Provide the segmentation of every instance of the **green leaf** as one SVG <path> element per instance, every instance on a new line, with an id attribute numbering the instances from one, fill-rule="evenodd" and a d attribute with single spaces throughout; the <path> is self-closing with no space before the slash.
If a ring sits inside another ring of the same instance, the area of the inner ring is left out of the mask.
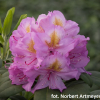
<path id="1" fill-rule="evenodd" d="M 13 100 L 28 100 L 22 96 L 18 95 L 14 95 L 16 96 L 11 96 L 10 99 Z"/>
<path id="2" fill-rule="evenodd" d="M 91 88 L 93 84 L 93 82 L 90 75 L 86 74 L 87 73 L 82 73 L 80 77 L 83 81 L 87 83 Z"/>
<path id="3" fill-rule="evenodd" d="M 9 97 L 7 100 L 11 100 Z"/>
<path id="4" fill-rule="evenodd" d="M 1 75 L 3 76 L 1 77 L 4 77 L 9 76 L 9 72 L 7 71 Z"/>
<path id="5" fill-rule="evenodd" d="M 47 88 L 46 88 L 44 89 L 43 89 L 35 91 L 34 96 L 34 100 L 46 100 Z"/>
<path id="6" fill-rule="evenodd" d="M 60 91 L 59 90 L 51 90 L 52 89 L 44 88 L 45 89 L 37 90 L 37 91 L 35 91 L 35 93 L 34 93 L 34 100 L 55 100 L 55 98 L 53 98 L 53 97 L 57 96 L 58 98 L 56 98 L 56 100 L 60 100 L 59 96 L 60 96 Z M 58 96 L 57 96 L 58 95 Z"/>
<path id="7" fill-rule="evenodd" d="M 9 81 L 9 76 L 3 77 L 1 76 L 0 80 L 0 84 L 2 84 L 7 81 Z"/>
<path id="8" fill-rule="evenodd" d="M 63 92 L 61 93 L 61 97 L 60 97 L 61 99 L 60 100 L 65 100 L 66 97 L 66 100 L 69 100 L 69 98 L 74 98 L 74 100 L 83 100 L 83 98 L 81 98 L 80 96 L 86 95 L 85 94 L 88 95 L 90 91 L 90 87 L 86 83 L 83 83 L 82 81 L 75 81 L 75 82 L 72 82 L 67 85 L 67 89 L 63 91 Z M 84 100 L 89 100 L 87 98 L 84 98 Z M 71 96 L 69 96 L 70 94 Z M 68 98 L 68 97 L 70 97 Z M 81 95 L 82 94 L 82 95 Z M 68 96 L 68 97 L 67 96 Z"/>
<path id="9" fill-rule="evenodd" d="M 0 70 L 0 74 L 2 74 L 6 72 L 8 70 L 4 67 L 1 67 Z"/>
<path id="10" fill-rule="evenodd" d="M 4 35 L 7 34 L 5 35 L 9 34 L 11 28 L 13 16 L 15 9 L 14 7 L 9 10 L 8 11 L 6 15 L 6 17 L 4 21 L 3 28 L 3 33 Z"/>
<path id="11" fill-rule="evenodd" d="M 15 27 L 14 26 L 14 30 L 16 30 L 20 23 L 22 19 L 26 18 L 27 16 L 27 14 L 23 14 L 23 16 L 22 14 L 18 21 Z"/>
<path id="12" fill-rule="evenodd" d="M 100 90 L 96 90 L 94 91 L 93 91 L 89 94 L 94 95 L 100 95 Z"/>
<path id="13" fill-rule="evenodd" d="M 3 43 L 4 41 L 1 35 L 0 36 L 0 42 Z"/>
<path id="14" fill-rule="evenodd" d="M 22 86 L 20 85 L 16 86 L 18 85 L 12 85 L 10 80 L 8 81 L 7 81 L 0 85 L 0 96 L 1 98 L 5 97 L 9 97 L 14 95 L 22 91 L 23 91 Z"/>
<path id="15" fill-rule="evenodd" d="M 91 88 L 90 87 L 90 91 L 94 91 L 100 89 L 99 86 L 98 86 L 94 84 L 93 84 Z"/>
<path id="16" fill-rule="evenodd" d="M 96 71 L 90 71 L 91 74 L 92 72 L 91 78 L 94 84 L 100 87 L 100 72 Z"/>
<path id="17" fill-rule="evenodd" d="M 68 89 L 64 90 L 63 91 L 61 94 L 59 90 L 52 90 L 47 88 L 35 91 L 34 96 L 34 100 L 56 100 L 54 99 L 59 100 L 67 100 L 71 99 L 72 100 L 71 98 L 74 98 L 74 100 L 84 100 L 82 99 L 87 100 L 89 99 L 87 98 L 85 98 L 84 95 L 89 95 L 90 93 L 90 88 L 87 84 L 82 81 L 72 81 L 74 82 L 70 82 L 67 84 L 67 88 Z"/>
<path id="18" fill-rule="evenodd" d="M 33 98 L 34 94 L 31 92 L 29 92 L 28 95 L 28 100 L 31 100 Z"/>
<path id="19" fill-rule="evenodd" d="M 0 21 L 0 33 L 2 33 L 2 27 L 1 18 Z"/>
<path id="20" fill-rule="evenodd" d="M 0 78 L 0 84 L 1 84 L 9 80 L 9 75 L 8 71 L 7 71 L 3 73 Z"/>
<path id="21" fill-rule="evenodd" d="M 48 89 L 47 92 L 46 100 L 56 100 L 54 99 L 59 100 L 60 100 L 60 91 L 58 90 L 54 90 L 47 88 Z"/>

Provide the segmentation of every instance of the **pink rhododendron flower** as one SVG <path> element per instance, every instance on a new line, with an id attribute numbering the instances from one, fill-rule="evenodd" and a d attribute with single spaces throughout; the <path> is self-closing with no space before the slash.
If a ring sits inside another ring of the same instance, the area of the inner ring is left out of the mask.
<path id="1" fill-rule="evenodd" d="M 77 69 L 69 68 L 70 61 L 69 60 L 69 59 L 64 56 L 57 54 L 53 54 L 55 55 L 51 55 L 49 56 L 45 59 L 44 60 L 41 65 L 41 66 L 37 71 L 38 75 L 40 75 L 37 83 L 33 89 L 32 90 L 33 94 L 35 90 L 44 88 L 48 86 L 50 87 L 48 88 L 54 89 L 58 89 L 62 92 L 63 89 L 66 89 L 66 87 L 62 81 L 62 79 L 64 80 L 68 80 L 72 78 L 74 78 L 78 79 L 80 77 L 77 77 L 78 72 Z M 34 73 L 32 73 L 34 69 L 33 70 L 31 69 L 26 72 L 28 77 L 30 77 L 32 79 L 33 76 L 34 78 Z"/>
<path id="2" fill-rule="evenodd" d="M 79 31 L 79 28 L 77 23 L 73 21 L 69 20 L 66 20 L 63 14 L 59 11 L 56 11 L 56 10 L 52 12 L 49 12 L 47 16 L 49 17 L 46 17 L 40 20 L 39 25 L 40 23 L 40 25 L 44 30 L 53 25 L 62 27 L 65 31 L 66 35 L 73 36 L 77 35 Z"/>
<path id="3" fill-rule="evenodd" d="M 63 84 L 65 83 L 62 81 L 66 81 L 74 78 L 78 80 L 82 72 L 90 74 L 84 68 L 88 63 L 90 61 L 88 56 L 88 52 L 86 48 L 87 41 L 89 40 L 89 37 L 85 38 L 86 37 L 82 35 L 78 35 L 79 29 L 79 25 L 75 22 L 70 20 L 66 20 L 66 19 L 63 14 L 59 11 L 55 10 L 56 11 L 50 12 L 46 15 L 47 14 L 40 14 L 36 21 L 32 16 L 32 18 L 28 17 L 22 20 L 20 24 L 17 29 L 13 31 L 13 33 L 9 39 L 10 49 L 12 53 L 14 62 L 10 65 L 9 70 L 9 77 L 12 81 L 12 84 L 21 85 L 27 91 L 31 91 L 33 94 L 36 90 L 40 89 L 44 89 L 42 88 L 48 87 L 51 89 L 59 89 L 62 93 L 63 89 L 64 89 L 68 88 Z M 36 85 L 33 87 L 35 80 L 37 81 Z"/>
<path id="4" fill-rule="evenodd" d="M 12 52 L 13 54 L 13 50 L 18 42 L 20 40 L 28 33 L 32 32 L 32 25 L 36 24 L 35 23 L 35 19 L 34 18 L 26 17 L 28 18 L 23 19 L 17 29 L 18 30 L 14 30 L 12 35 L 11 36 L 9 40 L 10 45 L 10 49 Z"/>
<path id="5" fill-rule="evenodd" d="M 8 71 L 9 71 L 10 74 L 9 77 L 12 81 L 12 84 L 21 85 L 22 85 L 22 86 L 26 91 L 30 91 L 31 89 L 31 85 L 32 87 L 33 82 L 29 82 L 28 78 L 23 71 L 23 69 L 22 68 L 18 68 L 18 66 L 14 63 L 12 64 L 11 65 Z"/>
<path id="6" fill-rule="evenodd" d="M 78 39 L 73 39 L 70 37 L 67 38 L 65 35 L 65 32 L 63 28 L 59 26 L 53 26 L 51 27 L 44 31 L 46 32 L 41 34 L 39 33 L 37 34 L 35 38 L 35 41 L 36 45 L 34 45 L 34 49 L 35 48 L 37 52 L 37 56 L 41 57 L 45 57 L 49 55 L 55 53 L 53 52 L 58 52 L 63 54 L 67 54 L 70 50 L 72 50 L 77 43 L 78 43 Z"/>
<path id="7" fill-rule="evenodd" d="M 9 73 L 10 73 L 9 77 L 12 81 L 12 84 L 20 85 L 21 84 L 26 84 L 28 81 L 28 77 L 27 79 L 26 74 L 25 76 L 22 70 L 23 69 L 18 68 L 18 66 L 17 65 L 13 63 L 13 65 L 12 63 L 9 69 Z"/>
<path id="8" fill-rule="evenodd" d="M 81 35 L 78 35 L 74 38 L 80 37 L 80 41 L 79 42 L 75 47 L 74 49 L 69 52 L 69 56 L 71 65 L 73 67 L 77 67 L 77 68 L 81 67 L 85 67 L 90 60 L 89 61 L 89 57 L 86 56 L 88 56 L 88 52 L 86 48 L 87 40 L 89 40 L 89 38 L 85 38 L 85 37 Z"/>

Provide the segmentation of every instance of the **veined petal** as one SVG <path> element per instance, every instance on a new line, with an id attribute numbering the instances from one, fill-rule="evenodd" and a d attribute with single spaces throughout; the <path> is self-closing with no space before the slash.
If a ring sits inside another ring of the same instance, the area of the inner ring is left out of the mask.
<path id="1" fill-rule="evenodd" d="M 74 49 L 74 48 L 78 43 L 79 39 L 65 38 L 64 38 L 60 41 L 59 45 L 60 44 L 59 48 L 56 49 L 56 51 L 60 52 L 60 53 L 68 55 L 70 51 Z"/>
<path id="2" fill-rule="evenodd" d="M 87 40 L 89 40 L 89 38 L 85 38 L 84 36 L 78 35 L 74 37 L 79 39 L 79 43 L 76 45 L 74 49 L 69 52 L 69 56 L 71 64 L 71 66 L 75 68 L 84 67 L 87 65 L 90 60 L 88 56 L 87 58 L 88 53 L 86 48 Z"/>
<path id="3" fill-rule="evenodd" d="M 12 81 L 12 85 L 13 84 L 19 85 L 28 83 L 28 78 L 24 73 L 22 70 L 23 69 L 18 68 L 16 64 L 12 63 L 14 64 L 10 64 L 12 65 L 10 66 L 8 72 L 9 70 L 9 77 Z"/>
<path id="4" fill-rule="evenodd" d="M 59 11 L 56 10 L 52 12 L 50 17 L 52 25 L 53 24 L 59 26 L 64 27 L 66 20 L 63 14 Z"/>
<path id="5" fill-rule="evenodd" d="M 23 44 L 21 45 L 24 45 L 28 48 L 25 49 L 28 50 L 30 52 L 35 54 L 36 52 L 36 50 L 34 48 L 35 42 L 34 41 L 34 37 L 35 33 L 29 33 L 28 35 L 27 33 L 21 41 Z M 21 46 L 21 47 L 22 47 L 23 46 Z"/>
<path id="6" fill-rule="evenodd" d="M 30 17 L 26 17 L 28 18 L 23 19 L 20 24 L 19 26 L 20 28 L 20 25 L 23 27 L 26 32 L 26 33 L 30 33 L 31 31 L 31 25 L 34 24 L 35 24 L 35 20 L 32 16 L 32 18 Z"/>
<path id="7" fill-rule="evenodd" d="M 58 76 L 54 74 L 51 74 L 50 78 L 49 87 L 51 89 L 58 89 L 62 92 L 63 89 L 66 89 L 66 87 L 62 81 L 62 79 Z"/>
<path id="8" fill-rule="evenodd" d="M 64 28 L 66 21 L 66 20 L 63 14 L 59 11 L 56 10 L 52 12 L 49 12 L 47 16 L 45 16 L 45 19 L 43 14 L 43 19 L 41 20 L 40 21 L 39 25 L 45 30 L 49 28 L 53 25 L 55 26 L 59 26 Z"/>
<path id="9" fill-rule="evenodd" d="M 9 42 L 10 46 L 9 44 L 10 48 L 10 50 L 13 51 L 13 50 L 17 44 L 19 39 L 20 39 L 21 35 L 19 34 L 17 30 L 16 30 L 14 31 L 13 32 L 13 33 L 10 37 Z"/>
<path id="10" fill-rule="evenodd" d="M 51 28 L 47 31 L 46 29 L 46 32 L 50 38 L 51 39 L 49 43 L 48 40 L 45 40 L 45 42 L 48 46 L 49 47 L 57 48 L 55 47 L 58 46 L 61 39 L 64 37 L 65 33 L 63 29 L 64 28 L 62 28 L 58 26 L 54 26 L 50 27 Z"/>
<path id="11" fill-rule="evenodd" d="M 78 72 L 79 73 L 77 69 L 72 69 L 67 67 L 66 69 L 66 67 L 62 70 L 64 71 L 57 72 L 56 74 L 63 79 L 67 81 L 68 80 L 75 78 L 77 81 L 79 78 Z"/>
<path id="12" fill-rule="evenodd" d="M 37 21 L 39 24 L 41 20 L 47 18 L 47 15 L 43 14 L 42 14 L 38 16 Z"/>
<path id="13" fill-rule="evenodd" d="M 43 29 L 45 33 L 45 29 L 46 30 L 53 25 L 50 23 L 50 17 L 48 15 L 45 19 L 41 19 L 39 23 L 39 27 Z"/>
<path id="14" fill-rule="evenodd" d="M 31 91 L 33 94 L 36 90 L 45 88 L 48 86 L 49 86 L 49 82 L 46 75 L 41 75 L 43 76 L 40 76 L 37 83 L 33 88 Z"/>
<path id="15" fill-rule="evenodd" d="M 33 84 L 33 82 L 30 82 L 24 85 L 21 86 L 27 91 L 31 91 L 31 88 Z"/>
<path id="16" fill-rule="evenodd" d="M 77 23 L 73 21 L 69 20 L 67 21 L 66 22 L 66 23 L 64 27 L 64 29 L 66 33 L 66 35 L 71 36 L 76 36 L 79 32 L 80 29 L 79 28 Z"/>
<path id="17" fill-rule="evenodd" d="M 90 60 L 87 56 L 82 56 L 82 55 L 78 57 L 73 57 L 75 58 L 71 59 L 71 66 L 77 68 L 81 67 L 85 67 L 88 63 Z"/>

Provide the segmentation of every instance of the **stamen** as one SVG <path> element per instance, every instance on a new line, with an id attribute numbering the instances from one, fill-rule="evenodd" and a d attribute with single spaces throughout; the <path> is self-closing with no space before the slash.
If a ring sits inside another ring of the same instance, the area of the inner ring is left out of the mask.
<path id="1" fill-rule="evenodd" d="M 20 79 L 24 79 L 26 76 L 25 74 L 22 78 L 18 78 Z"/>
<path id="2" fill-rule="evenodd" d="M 50 77 L 51 72 L 50 72 L 48 78 L 49 81 Z"/>
<path id="3" fill-rule="evenodd" d="M 13 36 L 14 40 L 18 41 L 19 40 L 15 39 L 15 36 Z"/>
<path id="4" fill-rule="evenodd" d="M 30 65 L 31 63 L 37 59 L 36 57 L 33 61 L 28 64 L 27 64 L 25 60 L 25 63 L 26 65 Z"/>
<path id="5" fill-rule="evenodd" d="M 69 59 L 71 59 L 75 58 L 75 56 L 74 56 Z"/>

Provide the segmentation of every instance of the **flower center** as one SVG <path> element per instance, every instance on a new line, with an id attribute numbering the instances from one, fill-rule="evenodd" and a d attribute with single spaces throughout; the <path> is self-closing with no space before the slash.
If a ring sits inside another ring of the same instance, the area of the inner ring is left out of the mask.
<path id="1" fill-rule="evenodd" d="M 58 20 L 55 16 L 55 19 L 53 23 L 54 25 L 58 25 L 62 27 L 63 27 L 62 21 L 59 19 Z"/>
<path id="2" fill-rule="evenodd" d="M 36 53 L 36 50 L 34 48 L 34 44 L 35 44 L 33 40 L 31 40 L 28 45 L 28 50 L 33 53 Z"/>
<path id="3" fill-rule="evenodd" d="M 30 26 L 29 24 L 26 28 L 27 33 L 31 32 L 30 31 Z"/>
<path id="4" fill-rule="evenodd" d="M 61 65 L 57 59 L 56 59 L 54 63 L 53 61 L 53 65 L 52 63 L 47 69 L 49 69 L 50 71 L 50 69 L 54 71 L 58 71 L 58 72 L 62 70 L 62 68 L 60 68 Z"/>
<path id="5" fill-rule="evenodd" d="M 52 31 L 54 32 L 50 35 L 51 41 L 49 44 L 48 41 L 45 41 L 46 43 L 49 47 L 54 47 L 55 49 L 58 44 L 60 40 L 58 36 L 57 37 L 57 32 L 56 31 Z"/>

